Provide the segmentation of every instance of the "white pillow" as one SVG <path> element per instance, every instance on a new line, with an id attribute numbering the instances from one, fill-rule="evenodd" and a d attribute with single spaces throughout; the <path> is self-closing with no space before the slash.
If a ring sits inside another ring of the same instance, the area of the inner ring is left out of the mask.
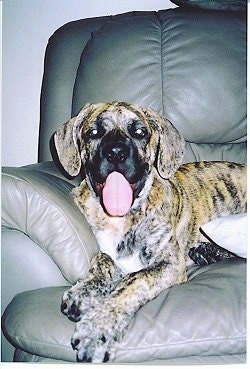
<path id="1" fill-rule="evenodd" d="M 201 228 L 205 235 L 218 245 L 240 257 L 247 258 L 247 241 L 246 237 L 247 225 L 247 213 L 241 214 L 231 215 L 214 220 L 204 224 Z"/>

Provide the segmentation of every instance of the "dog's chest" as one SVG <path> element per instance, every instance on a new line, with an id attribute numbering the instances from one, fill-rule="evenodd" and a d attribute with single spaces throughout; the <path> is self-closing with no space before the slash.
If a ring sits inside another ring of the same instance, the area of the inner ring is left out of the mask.
<path id="1" fill-rule="evenodd" d="M 139 257 L 139 251 L 135 250 L 131 255 L 121 255 L 118 250 L 119 249 L 118 245 L 123 241 L 124 234 L 122 221 L 119 228 L 119 225 L 116 229 L 116 231 L 108 229 L 104 229 L 100 230 L 96 233 L 96 237 L 101 251 L 109 255 L 114 261 L 117 266 L 121 269 L 123 273 L 127 274 L 130 273 L 135 272 L 143 268 L 143 266 Z"/>
<path id="2" fill-rule="evenodd" d="M 143 265 L 139 257 L 139 251 L 135 249 L 131 254 L 127 255 L 119 251 L 119 245 L 123 243 L 124 239 L 124 228 L 126 228 L 124 222 L 125 222 L 123 218 L 114 218 L 109 221 L 109 227 L 100 229 L 94 233 L 96 237 L 101 251 L 109 255 L 113 260 L 118 267 L 126 274 L 137 271 L 143 268 Z"/>
<path id="3" fill-rule="evenodd" d="M 140 251 L 138 245 L 135 241 L 136 236 L 134 233 L 136 228 L 133 221 L 129 220 L 125 217 L 109 217 L 103 210 L 96 198 L 90 196 L 82 204 L 76 202 L 87 219 L 91 227 L 96 238 L 101 251 L 109 255 L 117 266 L 121 269 L 124 274 L 132 273 L 141 269 L 145 266 L 141 260 L 140 255 Z"/>

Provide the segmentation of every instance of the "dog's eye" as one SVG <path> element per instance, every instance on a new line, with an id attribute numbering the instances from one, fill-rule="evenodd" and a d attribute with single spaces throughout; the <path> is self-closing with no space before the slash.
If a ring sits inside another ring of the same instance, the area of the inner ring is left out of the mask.
<path id="1" fill-rule="evenodd" d="M 89 130 L 85 133 L 85 136 L 89 139 L 97 139 L 102 137 L 104 133 L 104 129 L 101 127 L 99 128 L 93 128 Z"/>
<path id="2" fill-rule="evenodd" d="M 148 137 L 148 132 L 146 128 L 144 127 L 133 127 L 135 128 L 131 128 L 130 132 L 132 136 L 133 137 L 137 139 L 144 139 Z"/>
<path id="3" fill-rule="evenodd" d="M 96 129 L 91 129 L 93 130 L 89 131 L 89 136 L 90 136 L 94 137 L 98 135 L 98 130 Z"/>
<path id="4" fill-rule="evenodd" d="M 135 134 L 140 136 L 144 136 L 145 134 L 145 130 L 142 129 L 142 128 L 138 128 L 135 130 Z"/>

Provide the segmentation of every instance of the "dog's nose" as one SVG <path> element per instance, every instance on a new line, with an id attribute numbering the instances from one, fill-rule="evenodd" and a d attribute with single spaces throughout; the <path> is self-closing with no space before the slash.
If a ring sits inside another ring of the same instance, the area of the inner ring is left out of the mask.
<path id="1" fill-rule="evenodd" d="M 125 161 L 128 157 L 130 153 L 129 147 L 124 143 L 122 142 L 117 142 L 115 143 L 111 143 L 107 145 L 106 146 L 104 149 L 104 154 L 107 160 L 112 163 L 114 164 L 117 163 L 121 163 Z"/>

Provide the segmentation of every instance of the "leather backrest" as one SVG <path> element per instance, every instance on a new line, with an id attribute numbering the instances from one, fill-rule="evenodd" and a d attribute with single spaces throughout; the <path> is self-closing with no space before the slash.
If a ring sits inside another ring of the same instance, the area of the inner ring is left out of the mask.
<path id="1" fill-rule="evenodd" d="M 112 17 L 97 18 L 73 22 L 62 27 L 50 40 L 47 50 L 41 103 L 40 161 L 51 159 L 46 141 L 59 126 L 77 113 L 85 103 L 118 100 L 126 101 L 143 106 L 150 106 L 168 118 L 184 136 L 188 143 L 185 161 L 202 160 L 228 160 L 242 162 L 246 161 L 246 33 L 245 14 L 241 12 L 189 10 L 177 9 L 155 12 L 134 12 Z"/>

